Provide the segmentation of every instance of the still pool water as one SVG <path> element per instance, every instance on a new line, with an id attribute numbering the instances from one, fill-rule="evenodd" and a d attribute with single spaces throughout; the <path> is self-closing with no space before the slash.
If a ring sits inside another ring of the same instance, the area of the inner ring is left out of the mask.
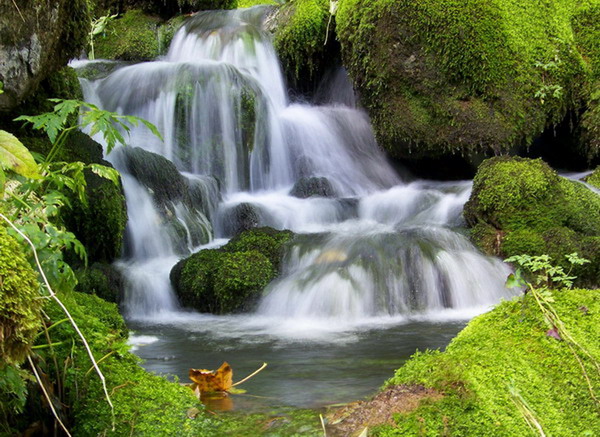
<path id="1" fill-rule="evenodd" d="M 417 350 L 444 348 L 465 325 L 465 321 L 405 321 L 401 323 L 376 322 L 353 328 L 329 320 L 327 327 L 307 321 L 305 325 L 294 323 L 296 330 L 282 322 L 272 326 L 266 321 L 244 316 L 218 317 L 214 316 L 190 315 L 179 319 L 166 317 L 160 322 L 130 322 L 130 328 L 134 331 L 131 338 L 135 353 L 142 358 L 146 369 L 157 374 L 177 376 L 181 382 L 188 382 L 188 372 L 190 368 L 216 369 L 226 360 L 234 370 L 234 382 L 240 380 L 267 362 L 268 367 L 241 386 L 248 393 L 232 396 L 233 404 L 225 408 L 260 410 L 287 406 L 313 408 L 359 400 L 373 395 L 398 367 Z"/>

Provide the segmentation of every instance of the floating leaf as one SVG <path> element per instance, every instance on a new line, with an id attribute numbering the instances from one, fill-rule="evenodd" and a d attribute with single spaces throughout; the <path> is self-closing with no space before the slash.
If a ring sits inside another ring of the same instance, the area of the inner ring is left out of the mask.
<path id="1" fill-rule="evenodd" d="M 227 391 L 233 386 L 233 371 L 230 365 L 225 361 L 218 370 L 214 371 L 203 369 L 189 369 L 189 378 L 196 384 L 196 388 L 202 393 L 206 393 L 223 391 Z"/>
<path id="2" fill-rule="evenodd" d="M 25 177 L 33 179 L 39 179 L 38 167 L 33 157 L 27 148 L 13 135 L 3 130 L 0 130 L 0 165 L 5 169 L 11 170 Z"/>

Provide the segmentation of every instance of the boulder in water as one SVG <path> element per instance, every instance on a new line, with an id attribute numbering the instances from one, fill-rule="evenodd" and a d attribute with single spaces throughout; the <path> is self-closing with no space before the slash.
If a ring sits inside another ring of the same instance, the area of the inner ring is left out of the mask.
<path id="1" fill-rule="evenodd" d="M 224 236 L 232 236 L 240 234 L 242 232 L 258 227 L 261 222 L 259 211 L 257 207 L 249 203 L 244 202 L 223 211 L 221 218 Z"/>
<path id="2" fill-rule="evenodd" d="M 468 225 L 473 228 L 471 234 L 473 240 L 487 253 L 506 257 L 526 253 L 532 255 L 549 254 L 554 263 L 570 269 L 571 265 L 565 260 L 565 255 L 575 252 L 593 262 L 573 268 L 573 274 L 579 278 L 579 284 L 600 285 L 600 197 L 582 184 L 561 177 L 543 161 L 520 158 L 499 157 L 484 161 L 476 175 L 471 196 L 464 209 L 464 215 Z"/>
<path id="3" fill-rule="evenodd" d="M 336 196 L 334 190 L 328 179 L 324 177 L 303 177 L 297 181 L 290 192 L 290 195 L 298 198 L 321 197 L 331 198 Z"/>
<path id="4" fill-rule="evenodd" d="M 294 235 L 289 231 L 280 231 L 267 227 L 245 231 L 221 248 L 202 250 L 178 262 L 170 273 L 170 279 L 181 303 L 185 306 L 194 308 L 199 311 L 220 314 L 248 309 L 258 297 L 266 285 L 276 277 L 283 253 L 283 247 Z"/>

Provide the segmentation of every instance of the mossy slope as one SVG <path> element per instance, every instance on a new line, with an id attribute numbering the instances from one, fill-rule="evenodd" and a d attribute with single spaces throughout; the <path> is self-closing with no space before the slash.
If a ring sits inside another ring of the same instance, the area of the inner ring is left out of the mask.
<path id="1" fill-rule="evenodd" d="M 397 427 L 380 427 L 373 435 L 384 436 L 444 435 L 461 436 L 519 436 L 540 435 L 529 428 L 517 405 L 525 405 L 543 428 L 546 435 L 598 435 L 600 431 L 600 416 L 596 404 L 592 399 L 581 368 L 566 343 L 546 335 L 548 328 L 531 295 L 524 298 L 502 303 L 492 311 L 473 320 L 450 344 L 445 352 L 431 351 L 414 355 L 386 384 L 419 384 L 436 389 L 444 394 L 441 399 L 424 401 L 413 412 L 396 415 Z M 600 359 L 600 290 L 554 291 L 554 307 L 576 341 L 587 348 L 596 361 Z M 596 394 L 600 389 L 600 376 L 588 357 L 583 362 Z"/>
<path id="2" fill-rule="evenodd" d="M 568 0 L 555 0 L 546 2 L 507 0 L 429 0 L 416 2 L 407 0 L 341 0 L 336 19 L 345 64 L 373 121 L 378 140 L 393 155 L 404 158 L 441 155 L 459 152 L 470 154 L 480 151 L 491 152 L 507 151 L 513 146 L 528 144 L 548 126 L 561 120 L 568 109 L 579 109 L 590 79 L 590 60 L 578 48 L 572 21 L 580 3 Z M 598 0 L 589 0 L 586 4 L 598 4 Z"/>
<path id="3" fill-rule="evenodd" d="M 472 227 L 471 235 L 476 244 L 487 253 L 502 256 L 525 254 L 535 255 L 548 254 L 559 264 L 569 268 L 563 255 L 575 252 L 593 262 L 576 268 L 575 273 L 583 284 L 600 285 L 600 197 L 581 184 L 562 178 L 543 161 L 520 158 L 499 157 L 484 161 L 476 174 L 470 199 L 465 205 L 464 215 L 468 225 Z"/>

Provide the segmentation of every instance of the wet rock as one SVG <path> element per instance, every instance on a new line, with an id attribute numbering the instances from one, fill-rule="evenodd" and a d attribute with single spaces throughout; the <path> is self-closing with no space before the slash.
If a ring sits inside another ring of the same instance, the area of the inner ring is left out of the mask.
<path id="1" fill-rule="evenodd" d="M 261 222 L 259 211 L 257 207 L 249 203 L 241 203 L 222 212 L 221 222 L 223 234 L 226 236 L 233 236 L 245 231 L 258 227 Z"/>
<path id="2" fill-rule="evenodd" d="M 336 196 L 334 190 L 328 179 L 324 177 L 304 177 L 298 180 L 290 192 L 290 195 L 298 198 L 321 197 L 331 198 Z"/>

